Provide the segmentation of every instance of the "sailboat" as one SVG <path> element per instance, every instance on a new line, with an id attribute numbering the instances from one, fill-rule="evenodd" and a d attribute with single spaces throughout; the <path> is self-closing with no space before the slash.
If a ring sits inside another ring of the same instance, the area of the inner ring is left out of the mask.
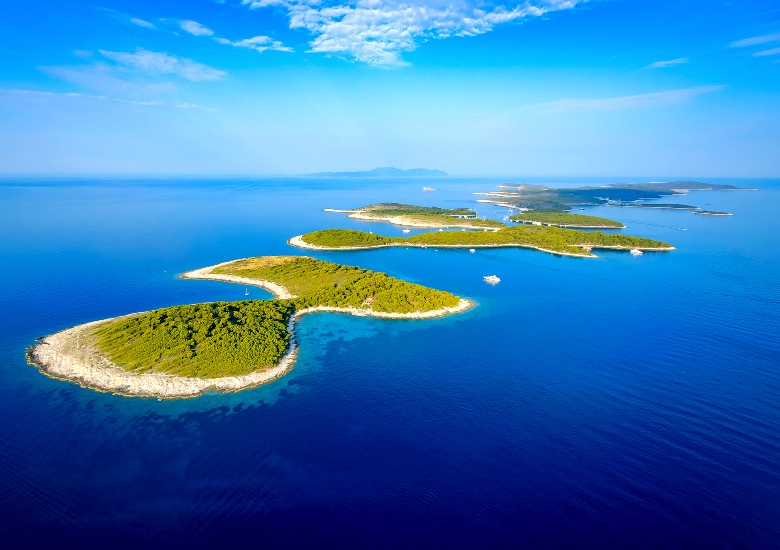
<path id="1" fill-rule="evenodd" d="M 249 295 L 248 288 L 245 288 L 245 296 L 248 296 Z"/>

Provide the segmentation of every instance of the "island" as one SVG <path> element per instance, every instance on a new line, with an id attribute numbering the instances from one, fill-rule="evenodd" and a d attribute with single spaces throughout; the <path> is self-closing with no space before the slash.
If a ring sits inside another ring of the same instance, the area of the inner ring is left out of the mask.
<path id="1" fill-rule="evenodd" d="M 687 195 L 690 191 L 747 190 L 729 185 L 713 184 L 691 181 L 676 181 L 672 182 L 655 182 L 631 184 L 622 183 L 599 186 L 587 186 L 567 188 L 525 184 L 501 184 L 498 191 L 474 193 L 486 198 L 477 199 L 477 202 L 489 203 L 514 209 L 554 212 L 568 212 L 575 206 L 631 206 L 641 208 L 655 208 L 696 209 L 699 207 L 687 205 L 655 204 L 646 202 L 668 196 Z"/>
<path id="2" fill-rule="evenodd" d="M 306 176 L 311 177 L 355 178 L 409 178 L 413 177 L 420 178 L 434 178 L 445 177 L 449 174 L 439 170 L 419 168 L 405 170 L 392 167 L 381 167 L 366 171 L 342 172 L 325 172 L 310 174 Z"/>
<path id="3" fill-rule="evenodd" d="M 731 213 L 724 212 L 720 211 L 700 210 L 696 210 L 692 212 L 693 214 L 713 216 L 733 216 L 733 214 Z"/>
<path id="4" fill-rule="evenodd" d="M 657 209 L 676 210 L 685 210 L 694 211 L 698 209 L 698 207 L 690 205 L 675 203 L 644 203 L 638 202 L 634 203 L 630 202 L 609 202 L 606 206 L 629 208 Z"/>
<path id="5" fill-rule="evenodd" d="M 324 212 L 348 213 L 350 218 L 367 221 L 384 221 L 403 227 L 434 228 L 466 228 L 496 230 L 503 228 L 506 224 L 493 220 L 487 220 L 478 218 L 474 210 L 467 208 L 446 209 L 435 207 L 427 207 L 397 203 L 381 203 L 350 210 L 325 209 Z"/>
<path id="6" fill-rule="evenodd" d="M 28 361 L 53 378 L 71 381 L 92 389 L 130 396 L 155 397 L 159 399 L 194 397 L 209 390 L 236 391 L 274 380 L 291 370 L 297 357 L 298 346 L 295 336 L 295 321 L 303 315 L 316 312 L 335 312 L 392 319 L 427 319 L 464 311 L 474 304 L 450 293 L 403 281 L 383 273 L 300 256 L 267 256 L 232 261 L 184 273 L 181 278 L 217 280 L 265 288 L 274 294 L 274 299 L 203 303 L 168 307 L 79 325 L 43 338 L 27 350 Z"/>
<path id="7" fill-rule="evenodd" d="M 614 229 L 622 229 L 626 227 L 621 222 L 601 217 L 552 211 L 526 211 L 513 215 L 508 218 L 513 222 L 534 224 L 569 228 Z"/>
<path id="8" fill-rule="evenodd" d="M 609 249 L 635 251 L 667 251 L 676 250 L 670 244 L 655 240 L 618 234 L 608 234 L 597 231 L 590 232 L 539 225 L 506 227 L 496 231 L 452 231 L 423 233 L 406 238 L 402 237 L 388 237 L 360 231 L 340 229 L 320 230 L 291 238 L 287 243 L 302 248 L 316 250 L 361 250 L 385 247 L 457 248 L 525 247 L 559 255 L 582 257 L 597 257 L 591 251 L 595 249 Z"/>

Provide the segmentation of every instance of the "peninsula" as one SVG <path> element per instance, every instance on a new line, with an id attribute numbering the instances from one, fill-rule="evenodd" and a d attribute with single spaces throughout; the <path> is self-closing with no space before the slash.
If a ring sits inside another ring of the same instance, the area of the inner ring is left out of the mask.
<path id="1" fill-rule="evenodd" d="M 348 213 L 350 218 L 369 221 L 385 221 L 398 226 L 407 227 L 430 228 L 461 228 L 486 229 L 494 231 L 505 227 L 503 223 L 493 220 L 487 220 L 479 219 L 475 211 L 468 208 L 446 209 L 435 207 L 427 207 L 396 203 L 381 203 L 350 210 L 325 209 L 325 212 Z"/>
<path id="2" fill-rule="evenodd" d="M 181 278 L 219 280 L 267 288 L 276 298 L 268 301 L 253 300 L 205 303 L 169 307 L 83 324 L 43 338 L 28 350 L 28 361 L 53 378 L 68 380 L 92 389 L 130 396 L 169 398 L 194 397 L 208 390 L 235 391 L 274 380 L 291 370 L 296 360 L 298 347 L 295 337 L 295 321 L 304 314 L 324 311 L 396 319 L 426 319 L 464 311 L 474 304 L 453 294 L 396 279 L 384 273 L 318 260 L 304 256 L 268 256 L 232 261 L 184 273 Z"/>
<path id="3" fill-rule="evenodd" d="M 533 225 L 508 227 L 492 232 L 455 231 L 423 233 L 406 238 L 398 237 L 387 237 L 353 230 L 335 229 L 316 231 L 291 238 L 288 243 L 294 246 L 317 250 L 356 250 L 398 246 L 409 247 L 464 248 L 525 247 L 560 255 L 583 257 L 596 257 L 590 250 L 595 249 L 606 249 L 652 251 L 670 251 L 676 249 L 667 243 L 651 239 L 617 234 L 608 234 L 597 231 L 590 232 L 559 228 L 550 226 L 537 226 Z"/>

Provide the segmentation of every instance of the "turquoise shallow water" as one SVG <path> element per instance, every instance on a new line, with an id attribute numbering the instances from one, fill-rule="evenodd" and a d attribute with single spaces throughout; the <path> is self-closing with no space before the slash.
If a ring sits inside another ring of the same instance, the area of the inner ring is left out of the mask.
<path id="1" fill-rule="evenodd" d="M 452 547 L 500 545 L 768 548 L 780 546 L 780 376 L 780 252 L 774 243 L 780 231 L 780 181 L 720 181 L 759 188 L 753 192 L 696 192 L 673 200 L 736 214 L 726 219 L 679 212 L 597 207 L 585 212 L 623 220 L 632 233 L 672 242 L 678 251 L 633 257 L 625 253 L 600 252 L 597 260 L 558 257 L 524 249 L 467 251 L 406 249 L 314 254 L 321 258 L 378 270 L 477 300 L 478 307 L 462 315 L 422 322 L 361 319 L 332 314 L 309 315 L 300 321 L 301 355 L 293 373 L 274 383 L 240 393 L 164 402 L 100 394 L 45 377 L 24 362 L 24 350 L 35 338 L 83 322 L 172 304 L 243 299 L 244 288 L 224 283 L 178 280 L 181 271 L 251 255 L 301 253 L 285 244 L 288 237 L 323 227 L 354 227 L 397 236 L 401 229 L 320 212 L 387 200 L 444 206 L 472 206 L 473 192 L 492 190 L 499 180 L 436 180 L 436 193 L 422 193 L 423 181 L 264 180 L 198 181 L 7 181 L 0 185 L 0 484 L 0 532 L 6 540 L 36 544 L 169 544 L 180 546 L 276 544 L 284 546 L 433 544 Z M 503 281 L 495 287 L 483 283 L 482 276 L 496 273 Z M 501 209 L 479 205 L 480 214 L 499 215 Z"/>

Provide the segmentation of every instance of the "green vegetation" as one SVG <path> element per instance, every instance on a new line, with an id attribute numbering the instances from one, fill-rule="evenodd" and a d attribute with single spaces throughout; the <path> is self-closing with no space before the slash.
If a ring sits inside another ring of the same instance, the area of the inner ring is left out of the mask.
<path id="1" fill-rule="evenodd" d="M 387 237 L 355 230 L 334 229 L 317 231 L 307 234 L 307 242 L 320 246 L 331 247 L 352 247 L 383 246 L 395 242 L 403 242 L 403 239 L 395 237 Z"/>
<path id="2" fill-rule="evenodd" d="M 282 285 L 299 298 L 293 300 L 297 308 L 314 307 L 318 305 L 340 307 L 361 307 L 367 298 L 373 298 L 372 310 L 380 312 L 401 313 L 424 312 L 457 305 L 459 298 L 451 294 L 396 279 L 384 273 L 314 259 L 309 257 L 279 256 L 240 260 L 214 270 L 214 274 L 227 274 L 269 281 Z"/>
<path id="3" fill-rule="evenodd" d="M 669 249 L 670 244 L 650 239 L 617 234 L 607 234 L 597 231 L 588 232 L 547 226 L 515 226 L 492 232 L 474 232 L 456 231 L 424 233 L 404 239 L 395 238 L 388 242 L 377 244 L 377 247 L 401 244 L 435 246 L 452 246 L 465 247 L 490 245 L 497 246 L 524 246 L 542 249 L 547 251 L 587 256 L 591 255 L 587 248 L 612 248 Z M 327 230 L 303 235 L 304 242 L 315 245 L 339 248 L 338 239 L 344 230 Z"/>
<path id="4" fill-rule="evenodd" d="M 479 228 L 491 228 L 500 229 L 506 226 L 496 220 L 484 220 L 477 218 L 474 210 L 466 208 L 446 209 L 435 207 L 426 207 L 397 203 L 380 203 L 356 209 L 352 212 L 379 219 L 390 218 L 401 218 L 401 221 L 411 224 L 426 224 L 436 226 L 463 226 Z"/>
<path id="5" fill-rule="evenodd" d="M 623 224 L 617 221 L 600 217 L 577 214 L 573 214 L 550 211 L 529 211 L 511 216 L 509 220 L 527 223 L 538 222 L 543 224 L 559 226 L 580 227 L 605 227 L 624 228 Z"/>
<path id="6" fill-rule="evenodd" d="M 472 216 L 476 215 L 474 210 L 468 208 L 446 209 L 435 207 L 427 207 L 397 203 L 380 203 L 356 209 L 356 211 L 367 212 L 384 216 L 421 215 L 443 215 L 447 216 L 464 215 L 468 215 Z"/>
<path id="7" fill-rule="evenodd" d="M 118 319 L 99 326 L 95 332 L 97 348 L 116 364 L 129 371 L 140 373 L 151 371 L 163 372 L 189 377 L 211 378 L 247 374 L 276 364 L 288 349 L 290 336 L 287 329 L 287 322 L 294 309 L 289 301 L 243 301 L 234 303 L 219 302 L 169 307 L 156 310 L 137 316 Z"/>
<path id="8" fill-rule="evenodd" d="M 287 326 L 291 316 L 297 310 L 319 306 L 369 308 L 376 312 L 402 313 L 425 312 L 455 306 L 460 302 L 457 296 L 393 278 L 384 273 L 298 256 L 273 256 L 241 260 L 219 267 L 213 273 L 234 275 L 270 281 L 284 286 L 297 297 L 289 300 L 221 302 L 168 307 L 138 315 L 114 320 L 98 326 L 94 332 L 95 346 L 117 365 L 129 371 L 141 373 L 150 371 L 202 378 L 244 375 L 275 365 L 289 349 L 290 337 Z"/>

